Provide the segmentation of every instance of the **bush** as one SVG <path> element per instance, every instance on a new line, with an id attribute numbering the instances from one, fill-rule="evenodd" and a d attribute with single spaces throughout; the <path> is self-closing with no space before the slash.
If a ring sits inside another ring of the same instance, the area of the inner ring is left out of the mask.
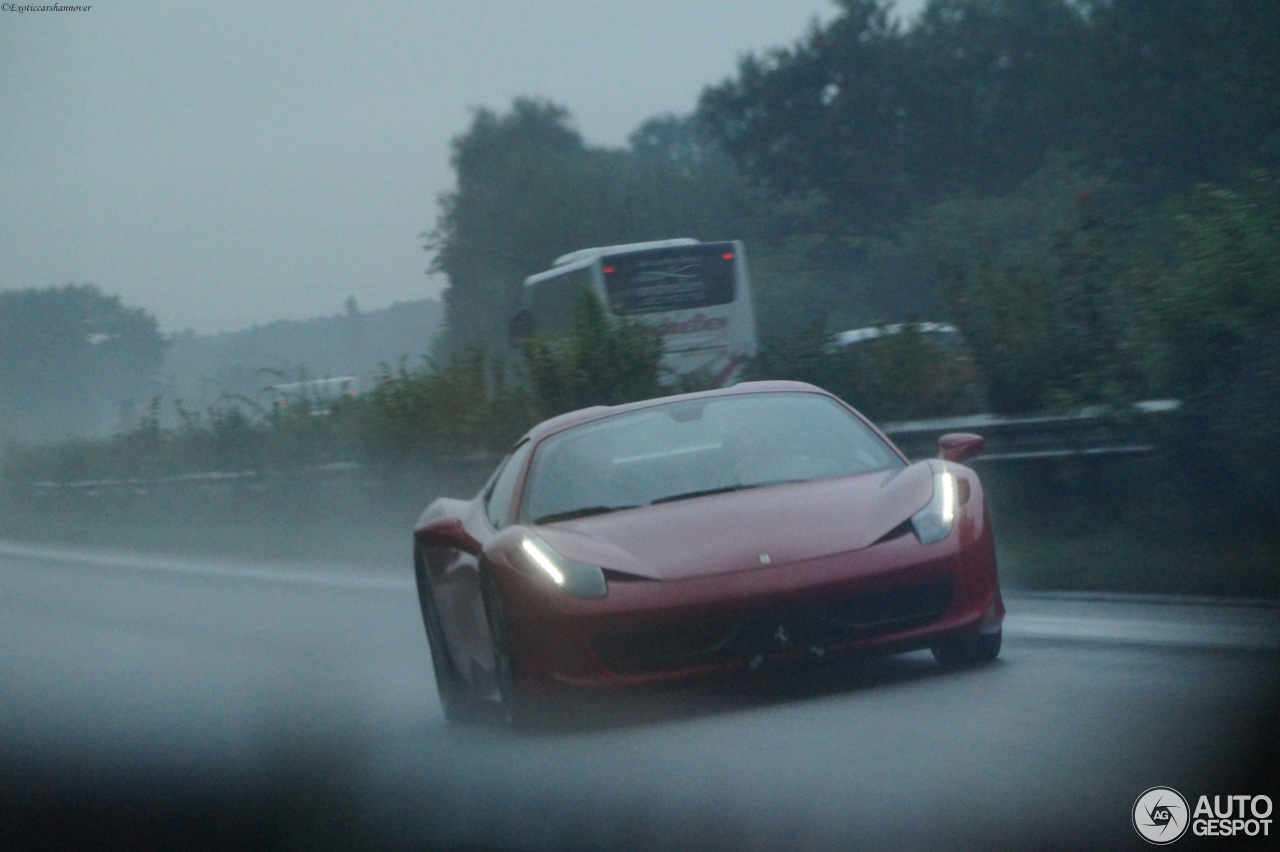
<path id="1" fill-rule="evenodd" d="M 1200 484 L 1233 496 L 1228 505 L 1237 510 L 1242 502 L 1274 519 L 1274 507 L 1280 500 L 1280 421 L 1274 413 L 1280 393 L 1280 191 L 1280 186 L 1271 174 L 1251 174 L 1239 190 L 1204 186 L 1167 207 L 1165 222 L 1171 262 L 1151 278 L 1144 302 L 1147 320 L 1159 344 L 1162 389 L 1185 400 L 1185 426 L 1178 437 L 1178 456 L 1201 473 Z"/>
<path id="2" fill-rule="evenodd" d="M 568 334 L 543 333 L 525 340 L 523 350 L 539 415 L 546 417 L 593 405 L 613 405 L 662 395 L 662 340 L 639 325 L 628 321 L 611 321 L 594 295 L 586 292 L 574 306 L 572 331 Z"/>
<path id="3" fill-rule="evenodd" d="M 473 349 L 469 355 L 442 367 L 427 359 L 419 369 L 411 369 L 402 361 L 394 371 L 385 366 L 372 392 L 365 397 L 362 424 L 362 450 L 365 458 L 383 465 L 395 465 L 409 460 L 483 452 L 496 452 L 507 448 L 532 422 L 532 402 L 525 391 L 510 386 L 504 364 L 489 359 L 482 350 Z"/>
<path id="4" fill-rule="evenodd" d="M 945 342 L 924 331 L 918 323 L 899 328 L 882 328 L 882 336 L 841 347 L 820 326 L 812 326 L 796 336 L 766 341 L 748 369 L 748 379 L 786 379 L 809 382 L 836 394 L 876 421 L 920 419 L 974 413 L 981 410 L 983 398 L 975 365 L 963 344 L 956 341 Z"/>
<path id="5" fill-rule="evenodd" d="M 970 269 L 952 268 L 946 286 L 955 322 L 971 348 L 984 379 L 991 408 L 1000 413 L 1022 413 L 1073 408 L 1092 403 L 1117 404 L 1134 401 L 1147 387 L 1142 369 L 1138 295 L 1132 276 L 1133 266 L 1115 235 L 1121 228 L 1092 211 L 1086 199 L 1077 210 L 1074 220 L 1061 227 L 1051 247 L 1038 256 L 1018 262 L 989 260 Z"/>

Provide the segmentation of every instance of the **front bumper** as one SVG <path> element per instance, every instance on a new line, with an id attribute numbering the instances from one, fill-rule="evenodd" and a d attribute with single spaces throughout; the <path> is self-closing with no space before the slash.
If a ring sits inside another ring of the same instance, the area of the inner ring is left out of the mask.
<path id="1" fill-rule="evenodd" d="M 559 687 L 604 688 L 635 686 L 756 669 L 763 666 L 861 653 L 890 653 L 931 646 L 953 634 L 996 631 L 1003 619 L 993 540 L 988 526 L 977 535 L 954 535 L 940 544 L 923 546 L 910 533 L 855 552 L 727 574 L 672 581 L 611 578 L 606 599 L 577 600 L 546 588 L 527 576 L 510 573 L 500 579 L 508 621 L 517 684 L 535 690 Z"/>

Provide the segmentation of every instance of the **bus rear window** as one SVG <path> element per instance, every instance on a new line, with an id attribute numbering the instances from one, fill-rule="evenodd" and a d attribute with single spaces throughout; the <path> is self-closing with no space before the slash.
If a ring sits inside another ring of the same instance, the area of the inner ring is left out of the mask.
<path id="1" fill-rule="evenodd" d="M 735 270 L 734 243 L 724 242 L 604 256 L 600 260 L 610 310 L 615 314 L 636 314 L 700 308 L 732 302 L 735 296 Z"/>

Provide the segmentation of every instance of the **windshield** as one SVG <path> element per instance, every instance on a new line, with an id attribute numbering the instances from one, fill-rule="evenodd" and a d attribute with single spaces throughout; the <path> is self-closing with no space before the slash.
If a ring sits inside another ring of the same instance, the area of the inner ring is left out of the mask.
<path id="1" fill-rule="evenodd" d="M 619 315 L 687 310 L 729 303 L 735 299 L 735 251 L 732 241 L 610 255 L 602 258 L 602 268 L 610 311 Z"/>
<path id="2" fill-rule="evenodd" d="M 852 475 L 904 466 L 902 461 L 879 436 L 835 400 L 813 393 L 765 393 L 719 397 L 672 403 L 603 419 L 548 438 L 537 449 L 518 517 L 524 522 L 546 523 L 610 511 L 775 484 Z"/>

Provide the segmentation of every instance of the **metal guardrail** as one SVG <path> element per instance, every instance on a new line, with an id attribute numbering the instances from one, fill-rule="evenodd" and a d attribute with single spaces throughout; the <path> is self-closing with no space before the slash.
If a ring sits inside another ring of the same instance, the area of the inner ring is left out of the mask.
<path id="1" fill-rule="evenodd" d="M 982 435 L 986 441 L 986 451 L 974 461 L 993 462 L 1080 456 L 1119 456 L 1149 453 L 1155 449 L 1144 426 L 1148 417 L 1176 412 L 1182 405 L 1178 400 L 1157 400 L 1136 403 L 1131 417 L 1119 418 L 1102 407 L 1089 407 L 1067 415 L 1014 417 L 986 414 L 881 424 L 882 430 L 913 460 L 937 455 L 937 438 L 949 432 L 970 432 Z M 38 481 L 31 485 L 36 496 L 73 493 L 95 496 L 132 492 L 141 496 L 156 490 L 184 488 L 267 490 L 274 476 L 251 470 L 227 472 L 201 472 L 154 478 L 90 479 L 66 482 Z M 339 462 L 307 467 L 303 472 L 319 481 L 366 480 L 368 471 L 357 462 Z M 448 460 L 456 465 L 496 465 L 498 455 L 479 454 Z"/>
<path id="2" fill-rule="evenodd" d="M 989 462 L 1088 456 L 1138 455 L 1152 452 L 1155 448 L 1149 437 L 1149 418 L 1175 412 L 1182 407 L 1179 400 L 1153 400 L 1136 403 L 1130 416 L 1119 417 L 1113 412 L 1098 406 L 1085 408 L 1069 414 L 1053 416 L 1005 416 L 986 414 L 882 424 L 881 428 L 911 459 L 937 455 L 937 437 L 950 432 L 968 432 L 982 435 L 986 442 L 986 451 L 974 461 Z"/>
<path id="3" fill-rule="evenodd" d="M 140 477 L 88 479 L 59 482 L 44 480 L 36 481 L 31 484 L 32 491 L 38 496 L 59 493 L 78 493 L 90 496 L 100 496 L 105 493 L 133 492 L 139 495 L 145 495 L 157 490 L 199 487 L 212 490 L 241 489 L 262 491 L 267 489 L 273 474 L 252 470 L 234 471 L 207 471 L 146 478 Z M 365 471 L 364 465 L 354 462 L 337 462 L 305 467 L 302 474 L 319 479 L 337 479 L 359 475 Z"/>

